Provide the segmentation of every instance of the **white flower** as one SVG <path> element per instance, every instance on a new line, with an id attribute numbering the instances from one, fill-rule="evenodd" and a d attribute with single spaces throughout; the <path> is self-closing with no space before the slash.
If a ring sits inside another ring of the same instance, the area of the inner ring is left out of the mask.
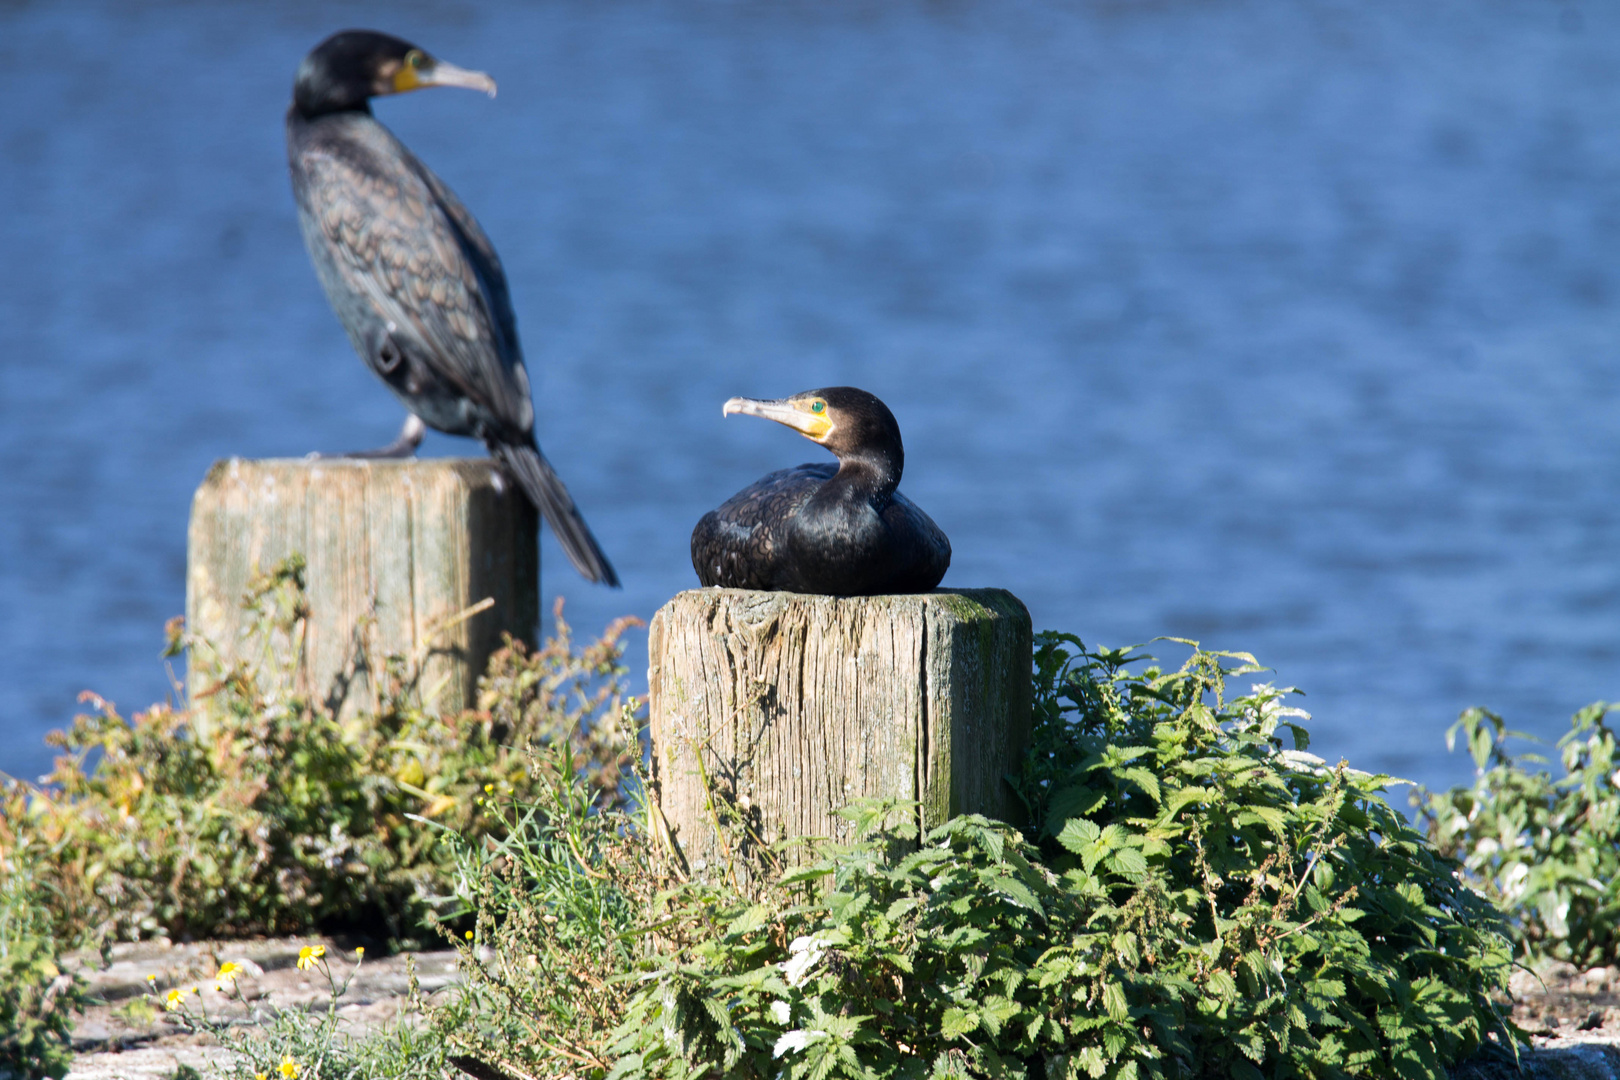
<path id="1" fill-rule="evenodd" d="M 785 1001 L 778 1000 L 771 1003 L 769 1010 L 772 1018 L 778 1025 L 786 1025 L 791 1020 L 791 1010 Z"/>
<path id="2" fill-rule="evenodd" d="M 773 1058 L 780 1058 L 787 1052 L 800 1051 L 812 1043 L 827 1038 L 827 1031 L 798 1029 L 784 1033 L 777 1041 L 773 1051 Z"/>
<path id="3" fill-rule="evenodd" d="M 1501 875 L 1501 889 L 1505 900 L 1511 903 L 1516 901 L 1524 895 L 1528 890 L 1529 867 L 1520 861 L 1509 866 Z M 1551 924 L 1554 920 L 1546 920 Z"/>
<path id="4" fill-rule="evenodd" d="M 790 945 L 790 959 L 780 965 L 787 983 L 794 988 L 801 985 L 824 954 L 825 946 L 815 935 L 798 937 Z"/>

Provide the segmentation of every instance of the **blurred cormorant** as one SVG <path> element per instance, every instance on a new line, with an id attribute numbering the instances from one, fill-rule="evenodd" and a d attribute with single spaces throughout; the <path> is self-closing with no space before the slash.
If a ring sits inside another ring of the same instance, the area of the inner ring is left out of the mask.
<path id="1" fill-rule="evenodd" d="M 322 286 L 357 352 L 412 413 L 394 444 L 359 456 L 408 456 L 421 441 L 424 423 L 440 431 L 481 439 L 545 517 L 574 566 L 589 580 L 617 586 L 618 580 L 562 482 L 539 450 L 533 434 L 533 408 L 504 273 L 490 241 L 456 195 L 371 114 L 369 98 L 431 86 L 462 87 L 496 93 L 491 77 L 451 65 L 396 37 L 353 29 L 328 37 L 303 59 L 287 116 L 288 161 L 304 239 Z"/>
<path id="2" fill-rule="evenodd" d="M 839 463 L 807 464 L 771 473 L 701 518 L 690 541 L 694 567 L 702 585 L 837 595 L 865 595 L 922 592 L 936 587 L 948 568 L 951 553 L 948 538 L 928 516 L 897 490 L 904 458 L 899 428 L 890 410 L 872 394 L 850 387 L 831 387 L 772 401 L 735 397 L 724 403 L 723 416 L 737 413 L 763 417 L 787 425 L 836 454 Z"/>

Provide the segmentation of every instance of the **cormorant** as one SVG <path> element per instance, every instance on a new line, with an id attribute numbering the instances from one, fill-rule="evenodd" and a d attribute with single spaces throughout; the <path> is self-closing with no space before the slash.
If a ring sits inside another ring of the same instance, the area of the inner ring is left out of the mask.
<path id="1" fill-rule="evenodd" d="M 394 444 L 359 456 L 407 456 L 415 451 L 426 425 L 447 433 L 480 438 L 544 516 L 576 569 L 589 580 L 615 586 L 619 581 L 565 487 L 536 444 L 529 387 L 504 274 L 496 252 L 480 226 L 451 190 L 372 115 L 369 98 L 437 85 L 496 92 L 491 77 L 441 61 L 405 41 L 374 31 L 352 30 L 334 34 L 312 50 L 300 65 L 286 122 L 290 171 L 303 237 L 326 294 L 360 356 L 412 413 Z"/>
<path id="2" fill-rule="evenodd" d="M 763 417 L 787 425 L 836 454 L 839 463 L 814 463 L 772 472 L 704 516 L 693 531 L 691 549 L 694 567 L 702 585 L 837 595 L 923 592 L 937 586 L 950 564 L 950 543 L 941 529 L 920 509 L 897 490 L 905 460 L 899 428 L 890 410 L 874 395 L 856 388 L 832 386 L 773 401 L 733 397 L 723 406 L 723 416 L 737 413 Z"/>

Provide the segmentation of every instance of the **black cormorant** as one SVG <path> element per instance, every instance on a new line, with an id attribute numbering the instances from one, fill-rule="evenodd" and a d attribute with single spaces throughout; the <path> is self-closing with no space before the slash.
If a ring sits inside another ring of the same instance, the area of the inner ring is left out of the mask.
<path id="1" fill-rule="evenodd" d="M 412 413 L 395 444 L 362 456 L 405 456 L 415 451 L 425 424 L 446 433 L 478 438 L 512 475 L 552 528 L 575 567 L 590 580 L 617 586 L 617 577 L 557 474 L 539 450 L 533 434 L 533 408 L 504 273 L 491 243 L 457 196 L 371 114 L 369 98 L 426 87 L 449 86 L 496 92 L 491 77 L 443 62 L 405 41 L 378 32 L 350 30 L 328 37 L 303 59 L 286 121 L 290 172 L 303 235 L 322 286 L 357 352 Z"/>
<path id="2" fill-rule="evenodd" d="M 771 473 L 701 518 L 692 535 L 691 548 L 694 567 L 702 585 L 837 595 L 865 595 L 922 592 L 936 587 L 948 568 L 951 552 L 948 538 L 926 514 L 898 491 L 904 456 L 899 428 L 890 410 L 873 394 L 847 386 L 808 391 L 781 400 L 729 399 L 722 413 L 761 416 L 787 425 L 833 452 L 839 462 L 808 464 Z"/>

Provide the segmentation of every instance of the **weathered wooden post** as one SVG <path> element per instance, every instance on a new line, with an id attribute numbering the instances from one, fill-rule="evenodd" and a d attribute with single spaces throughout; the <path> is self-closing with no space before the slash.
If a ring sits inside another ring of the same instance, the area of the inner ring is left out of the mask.
<path id="1" fill-rule="evenodd" d="M 472 706 L 478 677 L 504 631 L 531 642 L 539 619 L 537 515 L 513 484 L 498 484 L 494 465 L 486 459 L 379 460 L 351 459 L 228 460 L 216 462 L 195 494 L 189 530 L 186 616 L 189 632 L 210 641 L 228 657 L 241 645 L 246 616 L 238 603 L 252 575 L 297 552 L 305 556 L 309 609 L 304 653 L 311 688 L 346 714 L 374 700 L 368 672 L 354 664 L 362 646 L 377 665 L 390 653 L 425 658 L 420 686 L 442 710 Z M 190 665 L 187 687 L 193 696 L 203 689 L 198 665 Z M 487 599 L 494 601 L 487 609 L 453 624 L 454 616 Z"/>
<path id="2" fill-rule="evenodd" d="M 792 836 L 838 836 L 846 824 L 835 812 L 857 797 L 892 797 L 920 801 L 920 825 L 926 829 L 966 811 L 1017 821 L 1019 806 L 1003 777 L 1015 770 L 1028 737 L 1032 638 L 1029 614 L 1017 597 L 996 588 L 856 598 L 713 588 L 682 592 L 656 613 L 649 632 L 650 719 L 653 748 L 652 776 L 660 809 L 689 865 L 700 874 L 723 864 L 728 849 L 717 831 L 705 784 L 711 784 L 748 813 L 766 843 Z"/>

